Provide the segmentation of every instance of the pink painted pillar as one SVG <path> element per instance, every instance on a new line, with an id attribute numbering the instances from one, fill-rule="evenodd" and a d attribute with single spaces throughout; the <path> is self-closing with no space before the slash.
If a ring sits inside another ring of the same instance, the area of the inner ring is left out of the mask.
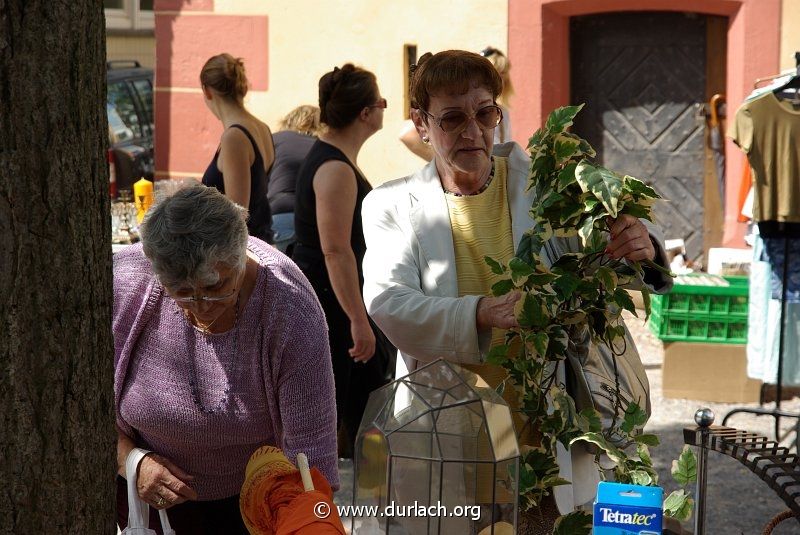
<path id="1" fill-rule="evenodd" d="M 200 177 L 211 160 L 218 145 L 222 129 L 221 124 L 205 106 L 199 82 L 199 75 L 203 65 L 208 58 L 224 52 L 243 58 L 251 90 L 264 91 L 268 89 L 268 19 L 266 15 L 237 16 L 214 14 L 214 0 L 155 0 L 156 68 L 155 116 L 156 130 L 155 161 L 157 178 Z"/>

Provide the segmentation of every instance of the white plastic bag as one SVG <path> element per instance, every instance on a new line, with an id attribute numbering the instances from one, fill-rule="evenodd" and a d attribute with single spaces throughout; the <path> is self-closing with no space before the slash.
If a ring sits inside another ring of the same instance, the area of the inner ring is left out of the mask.
<path id="1" fill-rule="evenodd" d="M 121 535 L 156 535 L 155 531 L 149 528 L 149 505 L 139 498 L 136 488 L 136 483 L 138 466 L 142 459 L 150 452 L 139 448 L 134 448 L 129 454 L 126 460 L 126 471 L 128 506 L 128 526 L 121 533 Z M 159 515 L 161 522 L 164 535 L 176 535 L 175 531 L 171 528 L 166 510 L 159 510 Z"/>

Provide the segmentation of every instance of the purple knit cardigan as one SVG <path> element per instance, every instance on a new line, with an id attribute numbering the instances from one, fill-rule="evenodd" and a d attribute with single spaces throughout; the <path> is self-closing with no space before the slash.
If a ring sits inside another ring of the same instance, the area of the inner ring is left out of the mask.
<path id="1" fill-rule="evenodd" d="M 249 238 L 248 249 L 257 256 L 260 268 L 259 281 L 244 310 L 251 316 L 241 317 L 239 337 L 261 336 L 260 343 L 238 344 L 256 350 L 237 352 L 235 364 L 261 374 L 256 386 L 231 384 L 231 391 L 257 392 L 264 399 L 242 400 L 236 410 L 209 415 L 199 411 L 188 394 L 183 400 L 184 385 L 178 388 L 167 379 L 186 375 L 188 364 L 162 370 L 149 363 L 146 388 L 136 388 L 136 394 L 126 398 L 125 408 L 150 421 L 147 434 L 134 429 L 120 414 L 120 401 L 125 388 L 133 390 L 127 382 L 133 361 L 145 361 L 138 353 L 148 321 L 158 316 L 162 329 L 185 329 L 185 319 L 174 311 L 175 306 L 164 293 L 139 245 L 131 246 L 114 255 L 114 297 L 113 328 L 115 344 L 115 397 L 118 427 L 140 446 L 164 454 L 182 467 L 196 465 L 194 486 L 202 500 L 218 499 L 237 494 L 244 479 L 244 472 L 250 453 L 263 444 L 279 446 L 292 461 L 300 451 L 306 453 L 312 466 L 317 466 L 334 488 L 338 489 L 335 392 L 325 317 L 313 290 L 297 266 L 277 250 L 254 238 Z M 181 415 L 180 432 L 175 431 L 175 425 L 153 419 L 147 411 L 164 413 L 164 399 L 177 406 L 175 412 Z M 246 412 L 247 403 L 266 407 L 259 419 Z M 142 366 L 135 371 L 144 374 Z"/>

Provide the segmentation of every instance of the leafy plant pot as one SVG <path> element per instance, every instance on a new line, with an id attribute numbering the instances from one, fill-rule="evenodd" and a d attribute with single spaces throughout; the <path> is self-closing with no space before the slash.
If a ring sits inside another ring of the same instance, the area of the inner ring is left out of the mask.
<path id="1" fill-rule="evenodd" d="M 518 530 L 519 535 L 552 535 L 555 520 L 560 516 L 554 500 L 552 496 L 548 496 L 544 501 L 541 507 L 531 509 L 527 511 L 520 511 L 519 515 Z"/>

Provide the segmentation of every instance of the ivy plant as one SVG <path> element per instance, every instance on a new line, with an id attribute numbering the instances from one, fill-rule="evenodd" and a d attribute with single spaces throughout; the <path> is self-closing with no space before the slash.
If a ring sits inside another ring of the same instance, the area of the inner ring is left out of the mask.
<path id="1" fill-rule="evenodd" d="M 535 225 L 525 233 L 513 258 L 506 263 L 485 257 L 492 271 L 502 278 L 491 288 L 494 296 L 516 291 L 521 293 L 516 311 L 519 327 L 509 330 L 504 344 L 493 347 L 486 361 L 504 367 L 509 377 L 497 387 L 500 394 L 508 384 L 515 389 L 528 425 L 541 433 L 537 446 L 523 446 L 519 477 L 520 504 L 524 511 L 538 506 L 554 487 L 569 483 L 559 477 L 555 446 L 560 442 L 568 449 L 579 441 L 594 446 L 595 460 L 602 478 L 643 485 L 657 485 L 659 479 L 648 450 L 660 442 L 655 435 L 641 433 L 648 416 L 638 404 L 622 402 L 617 384 L 614 419 L 604 427 L 599 413 L 591 407 L 578 411 L 574 401 L 556 378 L 556 366 L 565 360 L 570 343 L 580 329 L 588 329 L 592 343 L 604 343 L 618 355 L 624 351 L 624 328 L 620 317 L 623 310 L 636 314 L 635 306 L 624 286 L 643 280 L 645 267 L 670 273 L 655 263 L 614 260 L 604 254 L 612 221 L 624 214 L 652 221 L 652 206 L 660 197 L 653 189 L 636 178 L 611 171 L 592 162 L 595 152 L 588 142 L 568 130 L 583 105 L 558 108 L 549 115 L 545 125 L 530 138 L 528 148 L 531 158 L 528 186 L 535 194 L 530 213 Z M 548 267 L 541 259 L 541 250 L 552 236 L 579 239 L 581 251 L 564 254 Z M 576 512 L 559 518 L 553 533 L 576 535 L 591 533 L 591 518 L 586 513 Z M 666 500 L 666 514 L 685 520 L 691 515 L 692 500 L 683 490 L 672 493 Z M 687 448 L 672 470 L 681 484 L 691 483 L 693 455 Z M 646 287 L 641 288 L 647 318 L 650 312 L 650 296 Z"/>

